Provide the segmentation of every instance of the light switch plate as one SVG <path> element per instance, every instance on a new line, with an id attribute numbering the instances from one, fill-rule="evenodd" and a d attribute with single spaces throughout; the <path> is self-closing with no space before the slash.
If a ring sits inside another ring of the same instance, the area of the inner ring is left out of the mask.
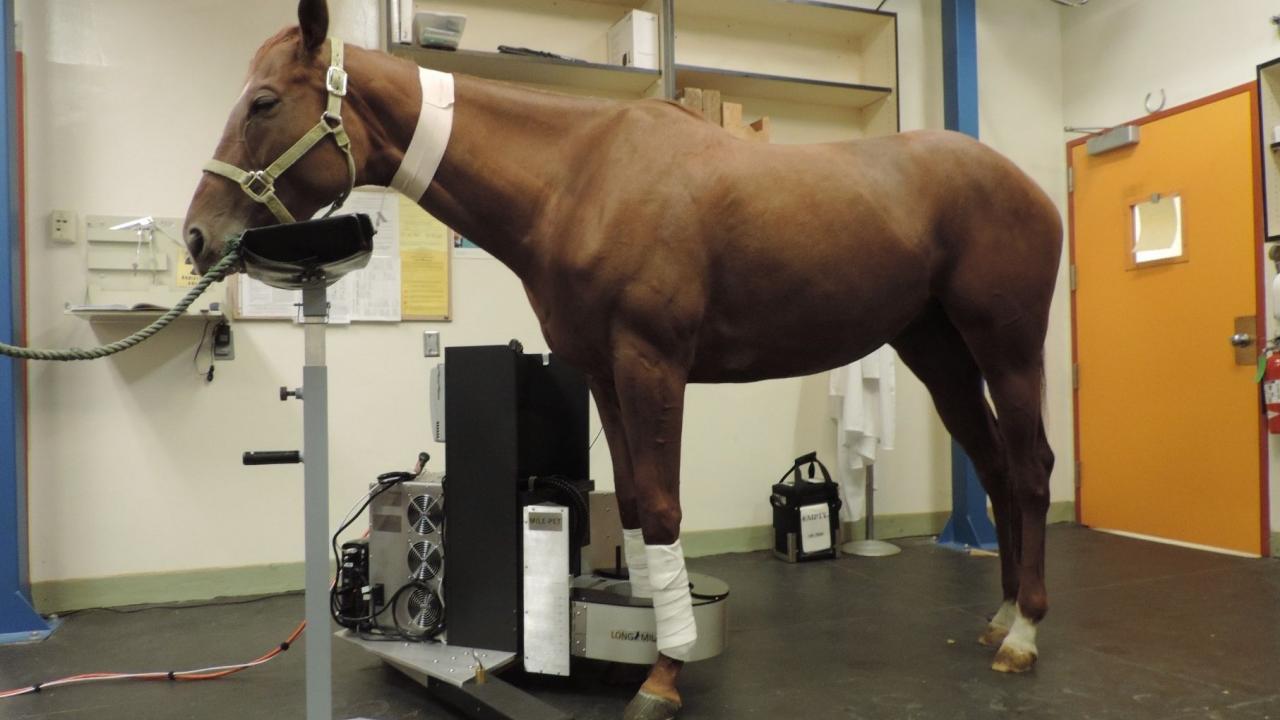
<path id="1" fill-rule="evenodd" d="M 423 339 L 424 345 L 424 357 L 439 357 L 441 353 L 440 340 L 440 336 L 438 331 L 425 331 Z"/>

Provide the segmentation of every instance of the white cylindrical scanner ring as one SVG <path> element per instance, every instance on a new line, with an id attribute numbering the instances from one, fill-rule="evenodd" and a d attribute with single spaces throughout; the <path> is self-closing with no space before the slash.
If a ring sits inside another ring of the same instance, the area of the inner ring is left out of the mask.
<path id="1" fill-rule="evenodd" d="M 451 74 L 438 72 L 425 68 L 419 68 L 419 76 L 422 93 L 422 104 L 414 134 L 406 151 L 401 165 L 392 181 L 390 186 L 416 202 L 423 196 L 433 179 L 443 159 L 452 132 L 454 104 L 454 79 Z"/>
<path id="2" fill-rule="evenodd" d="M 629 574 L 632 597 L 647 598 L 653 597 L 649 573 L 649 563 L 641 529 L 632 530 L 623 528 L 624 552 Z"/>
<path id="3" fill-rule="evenodd" d="M 657 646 L 660 653 L 676 660 L 686 661 L 698 637 L 693 612 L 690 586 L 681 544 L 678 540 L 670 545 L 646 545 L 646 551 L 648 556 L 650 580 L 653 590 L 653 602 L 656 618 Z"/>

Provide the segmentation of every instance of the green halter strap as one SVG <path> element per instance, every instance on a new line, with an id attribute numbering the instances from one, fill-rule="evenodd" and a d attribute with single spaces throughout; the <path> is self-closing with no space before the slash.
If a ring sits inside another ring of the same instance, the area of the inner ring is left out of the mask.
<path id="1" fill-rule="evenodd" d="M 265 205 L 281 223 L 292 223 L 297 221 L 276 195 L 275 181 L 326 137 L 332 136 L 347 160 L 350 181 L 348 186 L 332 204 L 325 217 L 339 210 L 354 188 L 356 179 L 356 170 L 349 139 L 341 117 L 342 98 L 347 94 L 348 76 L 344 68 L 344 44 L 339 38 L 330 38 L 332 50 L 331 64 L 326 74 L 326 87 L 328 94 L 328 105 L 319 122 L 308 132 L 264 170 L 246 171 L 231 164 L 215 159 L 208 161 L 203 170 L 229 179 L 238 184 L 247 195 L 256 202 Z"/>

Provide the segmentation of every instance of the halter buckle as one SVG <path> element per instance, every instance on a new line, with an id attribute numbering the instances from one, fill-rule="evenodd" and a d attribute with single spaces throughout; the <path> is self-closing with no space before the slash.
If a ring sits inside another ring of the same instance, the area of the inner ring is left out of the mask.
<path id="1" fill-rule="evenodd" d="M 339 97 L 346 97 L 348 86 L 348 74 L 343 68 L 336 66 L 330 66 L 327 73 L 326 80 L 326 86 L 329 93 Z"/>
<path id="2" fill-rule="evenodd" d="M 274 182 L 264 171 L 260 170 L 249 173 L 241 185 L 244 190 L 251 198 L 260 203 L 265 201 L 269 197 L 274 196 Z M 255 183 L 260 184 L 261 190 L 255 189 Z"/>

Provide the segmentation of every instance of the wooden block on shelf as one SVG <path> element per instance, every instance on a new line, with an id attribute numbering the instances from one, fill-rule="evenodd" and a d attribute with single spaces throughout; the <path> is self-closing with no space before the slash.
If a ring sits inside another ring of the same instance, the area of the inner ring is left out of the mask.
<path id="1" fill-rule="evenodd" d="M 771 123 L 769 117 L 765 116 L 750 124 L 749 128 L 753 131 L 750 139 L 765 143 L 771 142 Z"/>
<path id="2" fill-rule="evenodd" d="M 676 101 L 699 115 L 703 115 L 703 91 L 698 88 L 687 87 L 680 90 L 677 94 Z"/>
<path id="3" fill-rule="evenodd" d="M 704 90 L 702 94 L 702 111 L 705 118 L 710 122 L 720 127 L 723 122 L 723 113 L 721 92 L 717 90 Z"/>
<path id="4" fill-rule="evenodd" d="M 741 104 L 730 102 L 722 102 L 722 109 L 721 126 L 733 132 L 743 125 L 742 119 L 743 107 Z"/>

